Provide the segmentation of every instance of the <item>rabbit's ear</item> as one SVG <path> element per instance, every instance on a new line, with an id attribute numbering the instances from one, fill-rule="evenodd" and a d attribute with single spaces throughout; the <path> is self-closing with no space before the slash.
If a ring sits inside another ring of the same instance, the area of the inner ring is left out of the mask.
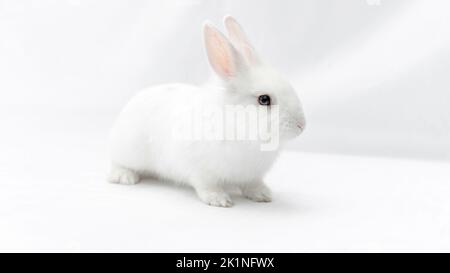
<path id="1" fill-rule="evenodd" d="M 235 76 L 242 68 L 243 63 L 242 58 L 237 51 L 224 35 L 209 23 L 204 23 L 204 40 L 207 53 L 209 61 L 211 65 L 214 70 L 220 77 L 224 79 L 228 79 Z"/>
<path id="2" fill-rule="evenodd" d="M 236 20 L 236 19 L 229 15 L 224 17 L 224 24 L 228 32 L 230 39 L 232 43 L 242 54 L 249 65 L 256 65 L 260 63 L 259 57 L 258 57 L 256 52 L 251 44 L 248 39 L 239 23 Z"/>

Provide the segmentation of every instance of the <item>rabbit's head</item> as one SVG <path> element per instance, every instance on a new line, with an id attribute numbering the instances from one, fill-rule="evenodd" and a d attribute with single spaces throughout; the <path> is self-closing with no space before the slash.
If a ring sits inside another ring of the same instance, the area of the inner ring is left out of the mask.
<path id="1" fill-rule="evenodd" d="M 276 106 L 279 116 L 277 125 L 281 139 L 289 139 L 299 135 L 304 130 L 305 124 L 305 120 L 301 104 L 296 92 L 289 82 L 273 68 L 262 61 L 249 41 L 243 30 L 236 20 L 230 16 L 224 17 L 224 23 L 229 35 L 229 39 L 209 23 L 205 23 L 204 28 L 204 40 L 208 59 L 212 68 L 224 84 L 226 91 L 225 99 L 227 104 L 243 105 L 246 106 L 251 105 L 267 107 L 269 111 Z"/>

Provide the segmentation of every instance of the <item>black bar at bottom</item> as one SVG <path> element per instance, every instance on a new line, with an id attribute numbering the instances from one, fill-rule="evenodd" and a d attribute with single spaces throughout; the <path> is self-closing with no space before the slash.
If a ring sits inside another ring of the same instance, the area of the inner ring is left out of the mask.
<path id="1" fill-rule="evenodd" d="M 334 254 L 322 253 L 215 253 L 137 253 L 127 253 L 123 254 L 117 253 L 71 253 L 67 254 L 61 253 L 31 254 L 0 254 L 0 263 L 4 269 L 9 265 L 14 267 L 15 271 L 27 268 L 34 271 L 39 269 L 50 270 L 80 272 L 96 270 L 103 270 L 111 268 L 117 271 L 128 272 L 222 272 L 318 272 L 324 271 L 329 272 L 340 270 L 359 272 L 373 271 L 383 273 L 389 270 L 399 270 L 403 271 L 409 268 L 416 271 L 431 272 L 432 268 L 446 268 L 450 257 L 448 254 L 423 254 L 417 253 L 413 254 L 365 253 L 342 253 Z"/>

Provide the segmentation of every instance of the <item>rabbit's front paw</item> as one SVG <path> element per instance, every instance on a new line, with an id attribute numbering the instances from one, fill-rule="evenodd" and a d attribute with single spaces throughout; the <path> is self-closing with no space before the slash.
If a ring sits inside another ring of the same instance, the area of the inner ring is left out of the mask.
<path id="1" fill-rule="evenodd" d="M 272 196 L 271 191 L 267 186 L 262 183 L 257 183 L 259 184 L 249 185 L 245 186 L 241 188 L 243 196 L 253 201 L 260 202 L 271 202 L 272 200 Z"/>
<path id="2" fill-rule="evenodd" d="M 110 173 L 108 179 L 108 181 L 112 183 L 116 183 L 126 185 L 133 185 L 139 182 L 140 178 L 138 174 L 132 170 L 120 167 L 113 167 L 113 168 Z"/>
<path id="3" fill-rule="evenodd" d="M 231 207 L 233 204 L 231 198 L 226 192 L 222 191 L 201 190 L 197 189 L 197 193 L 200 199 L 205 203 L 211 206 L 222 207 Z"/>

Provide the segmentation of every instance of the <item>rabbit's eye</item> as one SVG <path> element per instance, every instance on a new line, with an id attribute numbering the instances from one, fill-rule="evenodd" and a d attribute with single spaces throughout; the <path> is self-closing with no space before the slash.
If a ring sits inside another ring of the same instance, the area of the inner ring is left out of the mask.
<path id="1" fill-rule="evenodd" d="M 260 105 L 270 106 L 269 105 L 271 104 L 271 100 L 270 96 L 266 95 L 262 95 L 258 97 L 258 101 Z"/>

